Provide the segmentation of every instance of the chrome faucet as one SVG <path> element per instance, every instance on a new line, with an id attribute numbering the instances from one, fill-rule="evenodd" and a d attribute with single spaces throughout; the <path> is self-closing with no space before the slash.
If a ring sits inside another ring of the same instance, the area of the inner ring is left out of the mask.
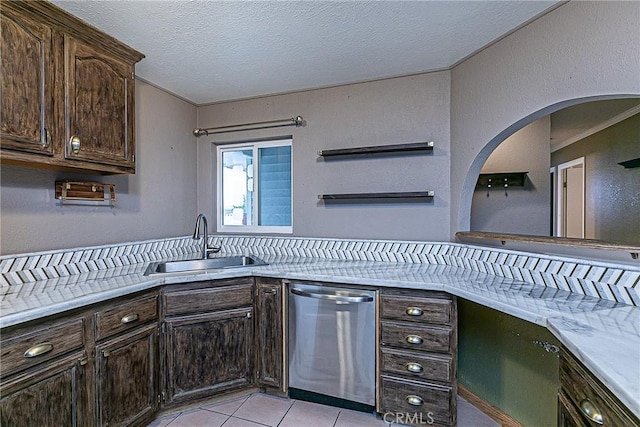
<path id="1" fill-rule="evenodd" d="M 200 213 L 196 219 L 195 228 L 192 238 L 195 240 L 203 239 L 201 253 L 201 259 L 207 259 L 211 253 L 217 253 L 221 251 L 221 247 L 215 247 L 209 246 L 208 241 L 208 223 L 206 217 L 203 213 Z M 200 233 L 201 223 L 203 228 L 203 235 L 204 236 L 200 237 Z"/>

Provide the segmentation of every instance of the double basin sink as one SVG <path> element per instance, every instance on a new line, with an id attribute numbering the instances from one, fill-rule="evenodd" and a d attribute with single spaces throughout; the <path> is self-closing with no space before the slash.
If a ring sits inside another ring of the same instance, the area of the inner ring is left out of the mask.
<path id="1" fill-rule="evenodd" d="M 220 257 L 204 259 L 197 259 L 178 261 L 156 262 L 150 264 L 143 275 L 150 275 L 174 273 L 204 272 L 208 270 L 237 268 L 269 265 L 265 261 L 253 256 L 229 256 L 227 257 Z"/>

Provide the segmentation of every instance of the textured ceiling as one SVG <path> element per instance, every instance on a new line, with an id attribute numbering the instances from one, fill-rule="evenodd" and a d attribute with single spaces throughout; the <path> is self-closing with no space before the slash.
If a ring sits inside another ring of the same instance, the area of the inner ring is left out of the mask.
<path id="1" fill-rule="evenodd" d="M 53 0 L 55 4 L 126 43 L 147 56 L 137 65 L 136 74 L 143 79 L 196 104 L 201 104 L 357 82 L 447 68 L 557 4 L 556 1 L 216 1 L 67 1 Z"/>

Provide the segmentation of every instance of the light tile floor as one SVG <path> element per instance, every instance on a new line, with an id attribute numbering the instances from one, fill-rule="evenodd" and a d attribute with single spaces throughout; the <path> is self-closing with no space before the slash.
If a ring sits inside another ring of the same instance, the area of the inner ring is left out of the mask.
<path id="1" fill-rule="evenodd" d="M 161 417 L 147 426 L 150 427 L 302 427 L 381 427 L 395 425 L 384 421 L 380 416 L 303 401 L 272 396 L 261 393 L 255 393 L 244 397 L 215 403 L 203 403 L 197 408 Z M 498 424 L 465 400 L 458 396 L 458 427 L 500 427 Z"/>

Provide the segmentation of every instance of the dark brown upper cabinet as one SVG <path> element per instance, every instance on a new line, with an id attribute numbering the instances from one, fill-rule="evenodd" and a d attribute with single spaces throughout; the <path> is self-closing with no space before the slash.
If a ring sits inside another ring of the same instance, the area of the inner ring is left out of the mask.
<path id="1" fill-rule="evenodd" d="M 135 157 L 134 84 L 135 64 L 145 56 L 51 4 L 43 1 L 2 2 L 0 12 L 2 20 L 2 107 L 0 143 L 2 163 L 67 170 L 80 170 L 92 173 L 135 173 Z"/>
<path id="2" fill-rule="evenodd" d="M 49 127 L 53 124 L 52 113 L 53 83 L 52 50 L 52 32 L 50 27 L 32 18 L 26 13 L 6 7 L 3 1 L 0 16 L 1 38 L 0 44 L 1 70 L 1 87 L 0 106 L 2 150 L 9 149 L 19 152 L 34 153 L 50 156 L 53 154 Z"/>
<path id="3" fill-rule="evenodd" d="M 65 35 L 65 141 L 65 158 L 134 169 L 134 130 L 133 125 L 134 79 L 134 65 L 120 60 L 104 51 L 74 38 Z"/>

